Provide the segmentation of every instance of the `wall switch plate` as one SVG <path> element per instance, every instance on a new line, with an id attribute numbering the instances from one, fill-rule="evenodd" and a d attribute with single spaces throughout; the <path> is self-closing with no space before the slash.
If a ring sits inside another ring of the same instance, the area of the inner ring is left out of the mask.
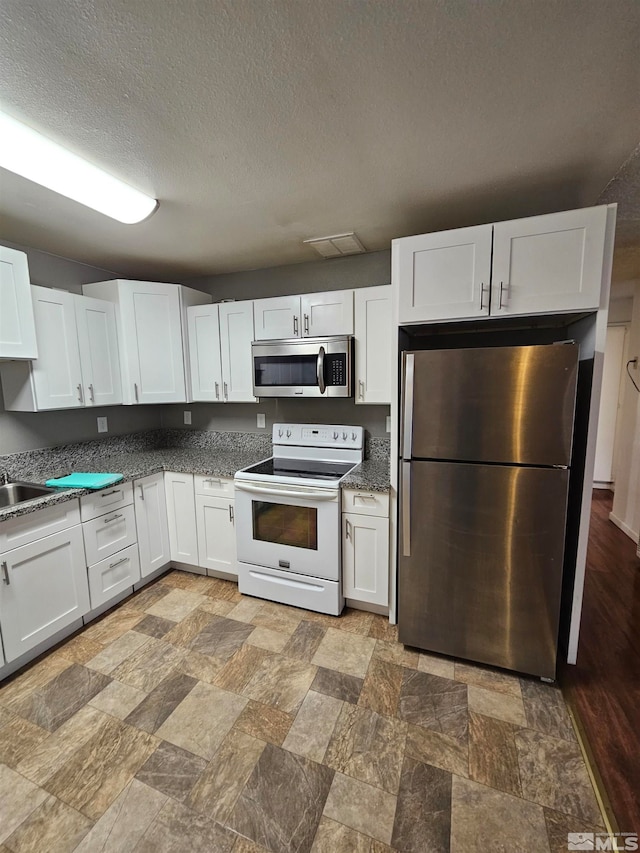
<path id="1" fill-rule="evenodd" d="M 97 417 L 97 425 L 98 433 L 104 433 L 108 432 L 108 424 L 107 417 Z"/>
<path id="2" fill-rule="evenodd" d="M 389 415 L 387 416 L 386 417 L 386 432 L 389 433 L 391 432 L 391 416 Z"/>
<path id="3" fill-rule="evenodd" d="M 184 413 L 184 424 L 187 425 L 191 425 L 192 421 L 191 415 L 191 411 L 185 410 Z"/>
<path id="4" fill-rule="evenodd" d="M 266 418 L 264 413 L 258 413 L 257 416 L 257 427 L 260 428 L 266 428 Z"/>

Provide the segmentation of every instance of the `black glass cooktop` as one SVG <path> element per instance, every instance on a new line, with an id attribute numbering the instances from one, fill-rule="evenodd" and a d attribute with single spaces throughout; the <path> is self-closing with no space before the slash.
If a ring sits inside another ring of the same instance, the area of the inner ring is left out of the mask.
<path id="1" fill-rule="evenodd" d="M 272 458 L 245 470 L 249 473 L 263 475 L 324 480 L 335 480 L 339 479 L 350 471 L 355 463 L 346 463 L 310 460 L 303 460 L 283 458 Z"/>

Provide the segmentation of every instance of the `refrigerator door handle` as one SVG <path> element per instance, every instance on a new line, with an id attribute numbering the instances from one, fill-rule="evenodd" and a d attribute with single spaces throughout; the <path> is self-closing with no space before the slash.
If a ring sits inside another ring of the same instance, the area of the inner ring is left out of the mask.
<path id="1" fill-rule="evenodd" d="M 411 462 L 403 462 L 402 467 L 402 528 L 403 556 L 411 557 Z"/>
<path id="2" fill-rule="evenodd" d="M 403 392 L 404 396 L 403 417 L 402 456 L 405 459 L 410 459 L 412 454 L 412 441 L 413 419 L 414 397 L 414 362 L 415 358 L 413 353 L 405 354 L 404 367 L 404 381 Z"/>

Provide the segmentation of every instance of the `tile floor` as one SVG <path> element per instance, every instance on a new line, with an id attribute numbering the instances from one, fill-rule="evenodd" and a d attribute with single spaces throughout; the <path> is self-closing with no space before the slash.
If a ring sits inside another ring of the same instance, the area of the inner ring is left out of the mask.
<path id="1" fill-rule="evenodd" d="M 567 831 L 597 831 L 603 824 L 560 691 L 552 686 L 403 648 L 386 618 L 352 610 L 338 619 L 242 596 L 232 583 L 172 571 L 0 688 L 0 851 L 166 852 L 382 853 L 386 851 L 516 851 L 558 853 L 567 849 Z"/>

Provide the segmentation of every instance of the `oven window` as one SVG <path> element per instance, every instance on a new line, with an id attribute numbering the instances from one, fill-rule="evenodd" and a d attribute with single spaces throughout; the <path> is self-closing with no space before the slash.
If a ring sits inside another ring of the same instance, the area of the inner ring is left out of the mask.
<path id="1" fill-rule="evenodd" d="M 317 508 L 293 506 L 253 500 L 252 505 L 253 535 L 254 540 L 313 550 L 317 550 Z"/>
<path id="2" fill-rule="evenodd" d="M 287 355 L 285 356 L 254 356 L 255 387 L 294 386 L 317 386 L 317 355 Z"/>

